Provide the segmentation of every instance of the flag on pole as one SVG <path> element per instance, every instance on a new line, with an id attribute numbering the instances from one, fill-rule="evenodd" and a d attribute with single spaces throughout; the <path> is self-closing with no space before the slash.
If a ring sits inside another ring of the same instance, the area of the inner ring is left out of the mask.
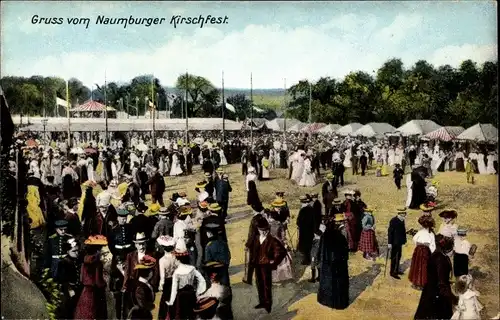
<path id="1" fill-rule="evenodd" d="M 150 110 L 155 110 L 156 108 L 156 106 L 152 100 L 148 99 L 148 105 Z"/>
<path id="2" fill-rule="evenodd" d="M 264 110 L 259 108 L 255 106 L 253 106 L 253 110 L 260 113 L 266 112 Z"/>
<path id="3" fill-rule="evenodd" d="M 58 97 L 56 97 L 56 105 L 59 106 L 64 107 L 66 108 L 68 104 L 69 103 L 65 100 Z"/>
<path id="4" fill-rule="evenodd" d="M 234 113 L 236 113 L 235 107 L 227 102 L 225 103 L 226 109 L 227 109 Z"/>

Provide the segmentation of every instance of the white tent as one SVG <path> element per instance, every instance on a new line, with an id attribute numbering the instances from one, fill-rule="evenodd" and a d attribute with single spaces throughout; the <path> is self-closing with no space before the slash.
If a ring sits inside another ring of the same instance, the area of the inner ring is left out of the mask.
<path id="1" fill-rule="evenodd" d="M 299 131 L 307 125 L 307 124 L 299 122 L 292 126 L 288 129 L 287 130 L 287 131 L 294 132 L 301 132 Z"/>
<path id="2" fill-rule="evenodd" d="M 339 128 L 336 132 L 336 133 L 342 136 L 346 136 L 353 133 L 362 127 L 363 125 L 359 123 L 351 123 Z"/>
<path id="3" fill-rule="evenodd" d="M 387 133 L 389 133 L 393 132 L 397 129 L 391 125 L 387 123 L 377 123 L 374 122 L 366 124 L 353 133 L 353 135 L 359 136 L 358 135 L 369 138 L 376 137 L 380 137 Z"/>
<path id="4" fill-rule="evenodd" d="M 341 125 L 337 124 L 330 124 L 318 130 L 317 133 L 321 133 L 326 134 L 333 133 L 335 132 L 342 127 Z"/>
<path id="5" fill-rule="evenodd" d="M 266 122 L 266 127 L 274 131 L 283 131 L 285 128 L 285 118 L 276 118 L 276 119 Z M 287 117 L 286 122 L 286 130 L 287 130 L 296 124 L 301 122 L 295 119 L 288 119 Z"/>
<path id="6" fill-rule="evenodd" d="M 491 124 L 483 124 L 479 123 L 467 129 L 455 138 L 458 140 L 470 140 L 478 142 L 498 142 L 498 130 Z"/>
<path id="7" fill-rule="evenodd" d="M 404 136 L 425 135 L 442 127 L 431 120 L 412 120 L 397 128 L 396 132 L 400 133 Z"/>

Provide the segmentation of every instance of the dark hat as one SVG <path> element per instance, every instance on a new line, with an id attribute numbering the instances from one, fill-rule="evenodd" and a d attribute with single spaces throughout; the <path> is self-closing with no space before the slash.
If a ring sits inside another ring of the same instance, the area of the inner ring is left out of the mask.
<path id="1" fill-rule="evenodd" d="M 268 220 L 264 218 L 260 219 L 258 219 L 257 224 L 257 228 L 261 230 L 269 230 L 270 226 Z"/>
<path id="2" fill-rule="evenodd" d="M 354 192 L 354 196 L 361 196 L 361 194 L 360 190 L 357 190 L 357 188 Z"/>
<path id="3" fill-rule="evenodd" d="M 68 225 L 68 221 L 64 220 L 57 220 L 55 223 L 56 228 L 66 228 Z"/>
<path id="4" fill-rule="evenodd" d="M 318 197 L 318 193 L 314 193 L 310 195 L 312 199 L 317 199 Z"/>
<path id="5" fill-rule="evenodd" d="M 123 208 L 119 208 L 117 211 L 118 216 L 125 217 L 127 217 L 129 215 L 129 211 L 127 209 Z"/>
<path id="6" fill-rule="evenodd" d="M 448 218 L 455 219 L 457 217 L 457 213 L 456 210 L 450 209 L 452 210 L 445 210 L 440 213 L 439 216 L 444 219 Z"/>

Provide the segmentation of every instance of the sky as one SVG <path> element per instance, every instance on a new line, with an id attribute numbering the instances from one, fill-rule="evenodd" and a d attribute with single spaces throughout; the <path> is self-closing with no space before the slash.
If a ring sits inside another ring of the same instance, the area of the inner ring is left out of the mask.
<path id="1" fill-rule="evenodd" d="M 471 59 L 479 64 L 497 59 L 497 7 L 494 1 L 407 2 L 190 2 L 68 2 L 43 2 L 3 1 L 1 13 L 1 76 L 11 75 L 28 77 L 33 75 L 58 76 L 67 79 L 75 77 L 88 86 L 106 81 L 126 82 L 139 75 L 153 74 L 166 86 L 173 86 L 178 76 L 186 72 L 207 78 L 217 87 L 221 86 L 223 72 L 225 88 L 250 88 L 250 73 L 254 88 L 279 88 L 288 87 L 303 79 L 314 81 L 325 76 L 341 79 L 351 72 L 360 70 L 375 75 L 376 70 L 389 58 L 400 58 L 408 69 L 418 60 L 424 59 L 436 66 L 448 64 L 456 68 L 463 60 Z M 162 24 L 148 26 L 142 25 L 100 25 L 96 23 L 99 16 L 111 18 L 165 18 Z M 170 24 L 172 16 L 195 17 L 200 16 L 227 17 L 226 23 L 198 25 Z M 32 23 L 35 15 L 39 18 L 63 18 L 63 25 L 51 25 Z M 67 24 L 70 18 L 90 18 L 88 26 Z"/>

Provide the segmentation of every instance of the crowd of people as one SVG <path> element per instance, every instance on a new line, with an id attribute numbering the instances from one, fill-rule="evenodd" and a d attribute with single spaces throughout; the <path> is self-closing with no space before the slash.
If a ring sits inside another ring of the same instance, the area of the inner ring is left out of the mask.
<path id="1" fill-rule="evenodd" d="M 296 247 L 303 265 L 312 267 L 310 283 L 319 282 L 317 299 L 320 304 L 337 309 L 345 309 L 350 304 L 348 262 L 350 254 L 360 251 L 365 259 L 375 261 L 381 254 L 375 231 L 377 214 L 361 198 L 360 190 L 337 190 L 344 186 L 344 171 L 350 167 L 355 175 L 364 176 L 368 167 L 375 167 L 379 176 L 387 176 L 392 169 L 396 188 L 400 188 L 408 164 L 412 170 L 407 174 L 408 208 L 419 208 L 424 212 L 418 220 L 422 230 L 405 230 L 406 208 L 401 208 L 390 222 L 388 233 L 391 278 L 399 279 L 402 247 L 410 233 L 416 245 L 408 278 L 414 288 L 423 291 L 415 319 L 479 319 L 480 305 L 468 271 L 468 262 L 476 250 L 465 238 L 466 230 L 456 226 L 457 211 L 445 210 L 438 215 L 444 220 L 438 232 L 434 232 L 435 221 L 432 214 L 437 197 L 437 183 L 428 184 L 427 180 L 435 171 L 454 170 L 467 172 L 467 181 L 480 165 L 470 153 L 464 164 L 463 152 L 457 151 L 455 156 L 443 157 L 438 146 L 433 153 L 427 145 L 391 146 L 389 141 L 369 142 L 352 138 L 291 136 L 284 140 L 275 134 L 257 135 L 253 146 L 247 137 L 232 136 L 224 143 L 198 135 L 192 136 L 192 144 L 186 145 L 174 138 L 158 138 L 155 148 L 137 137 L 132 137 L 129 148 L 123 140 L 113 140 L 108 148 L 96 141 L 73 141 L 77 147 L 71 148 L 62 140 L 25 146 L 27 139 L 19 140 L 11 155 L 11 171 L 14 176 L 25 173 L 27 209 L 31 231 L 31 274 L 34 280 L 48 267 L 53 279 L 61 286 L 64 300 L 57 312 L 60 319 L 108 319 L 106 292 L 111 292 L 114 299 L 114 317 L 118 319 L 152 319 L 156 293 L 161 292 L 158 319 L 233 319 L 231 286 L 229 276 L 231 257 L 225 228 L 232 186 L 223 166 L 238 162 L 246 179 L 247 203 L 253 211 L 245 248 L 245 283 L 252 284 L 255 276 L 259 302 L 255 307 L 270 313 L 273 305 L 272 292 L 273 284 L 293 279 L 291 250 L 295 248 L 289 236 L 290 212 L 284 192 L 277 192 L 275 200 L 267 206 L 259 199 L 258 184 L 270 178 L 270 171 L 276 168 L 288 169 L 288 179 L 300 186 L 314 187 L 320 182 L 321 170 L 326 171 L 320 194 L 308 194 L 300 197 L 301 207 L 297 216 L 298 242 Z M 199 166 L 203 175 L 193 187 L 197 194 L 196 199 L 188 199 L 186 192 L 173 192 L 168 203 L 164 202 L 166 176 L 193 175 L 193 166 Z M 496 173 L 497 159 L 488 157 L 488 173 Z M 450 274 L 455 275 L 458 297 L 451 291 Z M 145 205 L 148 193 L 152 204 Z"/>

